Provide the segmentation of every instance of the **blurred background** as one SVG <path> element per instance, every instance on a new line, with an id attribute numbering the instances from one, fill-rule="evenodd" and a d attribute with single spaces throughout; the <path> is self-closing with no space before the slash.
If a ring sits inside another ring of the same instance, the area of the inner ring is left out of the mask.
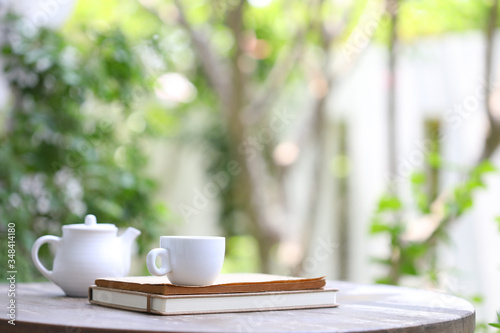
<path id="1" fill-rule="evenodd" d="M 24 281 L 44 280 L 29 259 L 32 243 L 43 234 L 61 235 L 61 224 L 82 223 L 86 213 L 96 214 L 98 221 L 141 229 L 132 274 L 146 274 L 144 255 L 157 244 L 159 235 L 221 235 L 228 238 L 224 272 L 262 272 L 306 276 L 325 275 L 329 278 L 369 283 L 377 282 L 440 290 L 467 298 L 477 307 L 478 331 L 487 331 L 487 323 L 495 321 L 500 305 L 500 158 L 500 109 L 498 0 L 332 0 L 328 1 L 230 0 L 169 1 L 165 0 L 80 1 L 72 0 L 2 0 L 0 4 L 0 219 L 2 245 L 7 238 L 7 224 L 16 223 L 18 279 Z M 52 255 L 46 246 L 41 254 L 50 268 Z M 0 251 L 0 262 L 7 262 L 7 251 Z"/>

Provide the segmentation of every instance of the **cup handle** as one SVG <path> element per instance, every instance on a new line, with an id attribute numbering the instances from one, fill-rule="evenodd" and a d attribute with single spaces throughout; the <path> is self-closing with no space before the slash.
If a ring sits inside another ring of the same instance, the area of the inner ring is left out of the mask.
<path id="1" fill-rule="evenodd" d="M 58 244 L 61 239 L 62 238 L 50 235 L 46 235 L 41 237 L 34 242 L 31 253 L 32 259 L 37 269 L 48 279 L 53 282 L 53 276 L 52 278 L 53 270 L 50 271 L 46 268 L 42 264 L 39 259 L 38 254 L 40 248 L 43 244 L 48 243 L 53 244 L 56 248 L 57 252 Z"/>
<path id="2" fill-rule="evenodd" d="M 147 267 L 150 273 L 157 276 L 162 276 L 170 272 L 171 268 L 168 249 L 162 248 L 155 248 L 148 253 L 146 263 L 147 261 Z M 156 265 L 155 262 L 158 255 L 161 259 L 161 266 L 159 269 Z"/>

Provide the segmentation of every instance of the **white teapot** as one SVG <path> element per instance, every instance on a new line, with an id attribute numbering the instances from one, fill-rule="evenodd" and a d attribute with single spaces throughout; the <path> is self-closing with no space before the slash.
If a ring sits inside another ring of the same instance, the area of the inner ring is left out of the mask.
<path id="1" fill-rule="evenodd" d="M 122 277 L 127 275 L 130 269 L 131 251 L 133 242 L 141 232 L 134 228 L 130 227 L 118 237 L 117 228 L 114 224 L 97 223 L 95 215 L 86 215 L 84 224 L 74 224 L 62 226 L 63 233 L 62 238 L 50 235 L 43 236 L 36 240 L 32 248 L 32 258 L 37 269 L 47 278 L 59 286 L 67 296 L 73 296 L 82 297 L 87 296 L 89 286 L 93 284 L 96 278 L 109 277 Z M 42 265 L 38 257 L 39 248 L 46 243 L 52 243 L 55 247 L 55 254 L 52 271 L 50 271 Z"/>

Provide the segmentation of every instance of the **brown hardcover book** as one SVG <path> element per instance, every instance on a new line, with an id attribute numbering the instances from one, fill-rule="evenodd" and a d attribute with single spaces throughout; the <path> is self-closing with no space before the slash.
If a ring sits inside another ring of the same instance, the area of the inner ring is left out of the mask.
<path id="1" fill-rule="evenodd" d="M 242 273 L 234 274 L 222 274 L 213 285 L 197 287 L 172 285 L 169 281 L 167 277 L 145 276 L 116 278 L 102 278 L 95 280 L 95 284 L 99 287 L 166 295 L 212 294 L 243 293 L 250 293 L 274 291 L 310 290 L 323 288 L 326 282 L 324 277 L 310 278 L 299 278 L 264 274 Z"/>
<path id="2" fill-rule="evenodd" d="M 89 291 L 89 303 L 120 309 L 164 315 L 176 315 L 222 313 L 229 313 L 259 311 L 304 309 L 332 307 L 336 307 L 336 295 L 337 289 L 329 288 L 306 290 L 278 291 L 251 293 L 213 294 L 175 295 L 168 296 L 148 293 L 90 286 Z"/>

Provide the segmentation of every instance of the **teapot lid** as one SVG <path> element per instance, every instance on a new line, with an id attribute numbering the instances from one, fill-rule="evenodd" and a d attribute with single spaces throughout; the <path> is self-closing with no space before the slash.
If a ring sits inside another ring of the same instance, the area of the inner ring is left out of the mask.
<path id="1" fill-rule="evenodd" d="M 117 230 L 117 228 L 114 224 L 104 223 L 97 223 L 97 220 L 95 216 L 91 214 L 89 214 L 85 216 L 85 218 L 84 223 L 65 225 L 63 227 L 64 229 L 79 230 L 85 230 L 104 231 L 108 231 Z"/>

